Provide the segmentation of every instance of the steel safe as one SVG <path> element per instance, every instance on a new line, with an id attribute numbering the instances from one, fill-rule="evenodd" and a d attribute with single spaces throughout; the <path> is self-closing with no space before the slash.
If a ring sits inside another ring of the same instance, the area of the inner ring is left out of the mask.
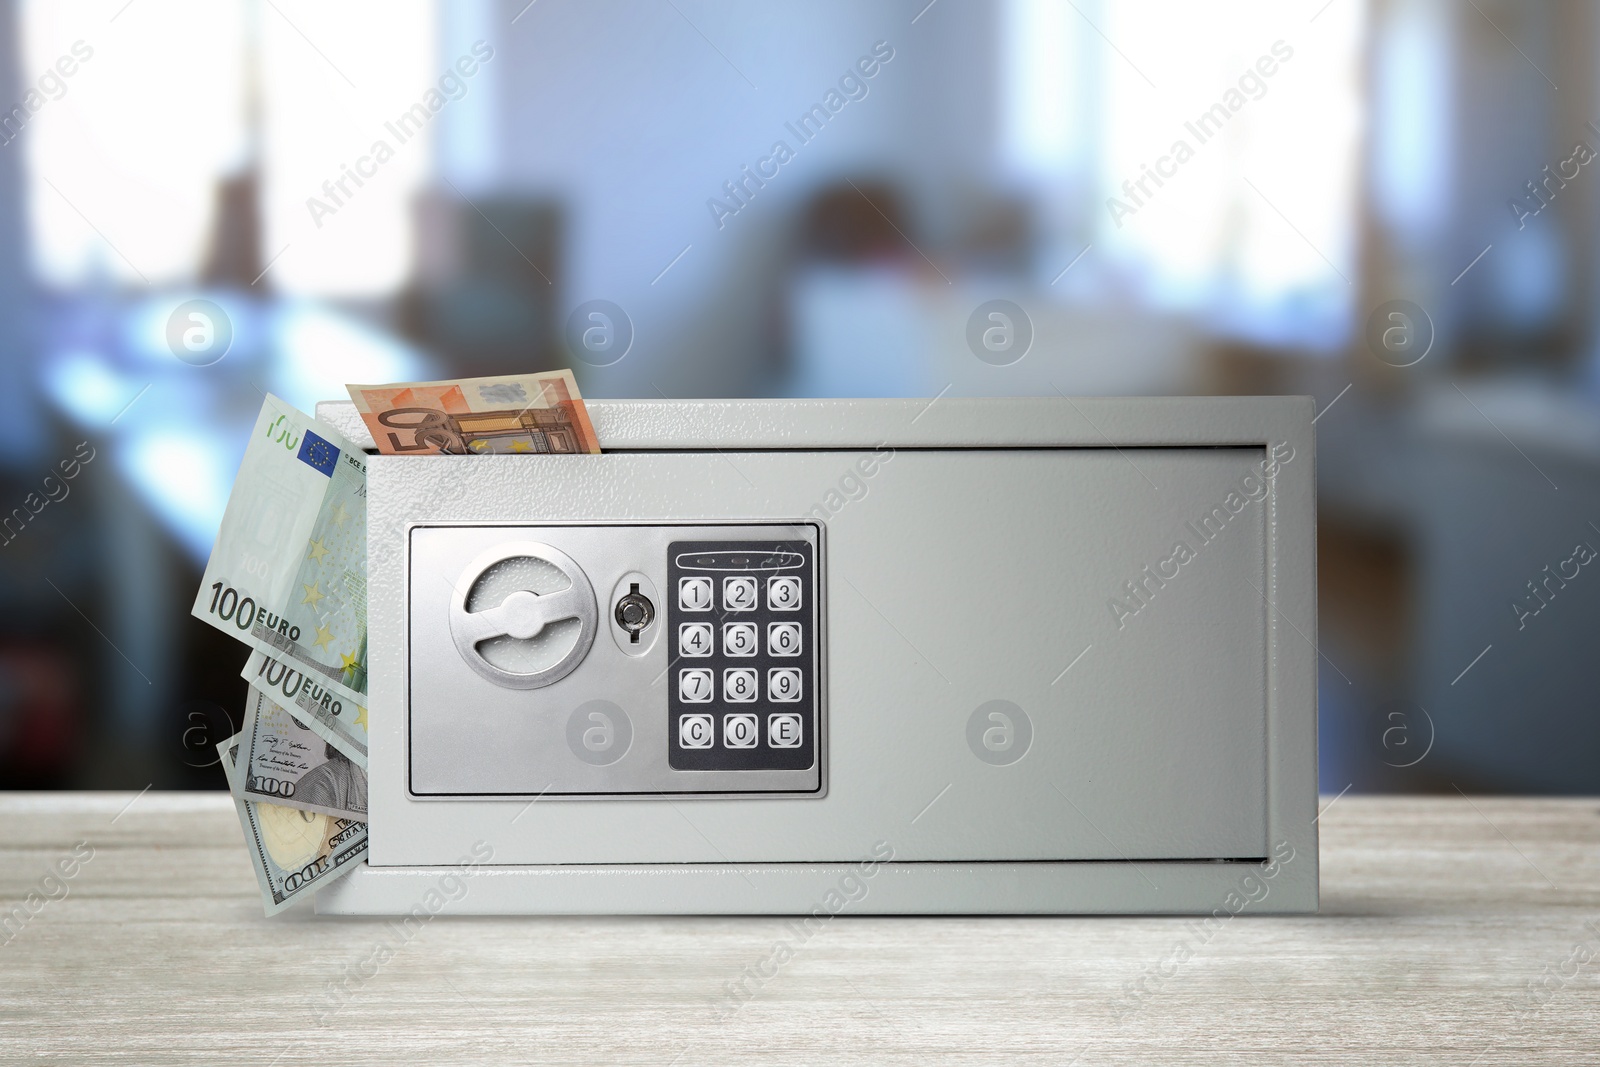
<path id="1" fill-rule="evenodd" d="M 370 852 L 368 865 L 318 894 L 323 913 L 405 913 L 419 906 L 456 913 L 1189 913 L 1314 911 L 1317 899 L 1316 629 L 1312 401 L 1278 398 L 590 401 L 603 455 L 370 457 L 368 542 Z M 348 403 L 322 403 L 317 415 L 369 449 L 372 440 Z"/>

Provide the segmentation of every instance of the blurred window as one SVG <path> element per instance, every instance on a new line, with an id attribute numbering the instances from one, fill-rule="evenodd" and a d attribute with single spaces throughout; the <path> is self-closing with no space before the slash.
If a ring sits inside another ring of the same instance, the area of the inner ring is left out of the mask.
<path id="1" fill-rule="evenodd" d="M 409 274 L 412 257 L 409 205 L 429 166 L 429 130 L 404 144 L 387 129 L 437 82 L 433 0 L 358 0 L 332 5 L 299 0 L 121 0 L 78 4 L 23 0 L 23 87 L 41 89 L 25 127 L 34 269 L 45 282 L 68 288 L 97 282 L 179 284 L 196 279 L 211 247 L 220 182 L 253 172 L 259 181 L 262 267 L 272 261 L 272 284 L 281 291 L 343 296 L 375 295 L 394 290 Z M 380 139 L 390 142 L 394 156 L 358 187 L 347 175 Z M 315 197 L 335 210 L 314 218 L 308 200 Z"/>
<path id="2" fill-rule="evenodd" d="M 1347 337 L 1356 284 L 1358 162 L 1362 105 L 1361 58 L 1364 5 L 1360 0 L 1288 5 L 1248 0 L 1222 6 L 1165 0 L 1086 0 L 1065 6 L 1047 0 L 1009 0 L 1006 150 L 1012 165 L 1037 179 L 1048 176 L 1069 192 L 1079 211 L 1067 224 L 1093 242 L 1110 284 L 1151 306 L 1197 313 L 1221 331 L 1267 342 L 1333 350 Z"/>

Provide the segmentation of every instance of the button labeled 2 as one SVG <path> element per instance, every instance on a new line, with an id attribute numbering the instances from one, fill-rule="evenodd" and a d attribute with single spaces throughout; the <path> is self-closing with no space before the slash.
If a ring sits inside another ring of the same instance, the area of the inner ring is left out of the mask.
<path id="1" fill-rule="evenodd" d="M 757 593 L 756 580 L 751 576 L 726 577 L 723 581 L 723 602 L 725 611 L 750 611 L 756 609 Z"/>

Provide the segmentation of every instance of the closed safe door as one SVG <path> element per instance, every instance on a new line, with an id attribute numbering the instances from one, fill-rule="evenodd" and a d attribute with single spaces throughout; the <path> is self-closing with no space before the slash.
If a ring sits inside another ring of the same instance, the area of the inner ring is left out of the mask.
<path id="1" fill-rule="evenodd" d="M 374 864 L 452 863 L 477 839 L 493 843 L 495 864 L 680 863 L 858 861 L 885 841 L 902 861 L 1244 859 L 1266 856 L 1266 537 L 1273 515 L 1272 476 L 1288 458 L 1258 448 L 1033 449 L 611 454 L 579 457 L 373 458 L 374 543 L 392 536 L 404 610 L 376 613 L 374 634 L 396 626 L 374 726 Z"/>

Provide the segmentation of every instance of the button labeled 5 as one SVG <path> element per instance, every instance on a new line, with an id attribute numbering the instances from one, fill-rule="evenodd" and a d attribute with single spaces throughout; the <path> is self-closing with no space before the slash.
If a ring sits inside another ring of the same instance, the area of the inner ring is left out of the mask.
<path id="1" fill-rule="evenodd" d="M 750 668 L 734 668 L 724 670 L 724 700 L 728 702 L 754 702 L 757 698 L 757 672 Z"/>
<path id="2" fill-rule="evenodd" d="M 770 655 L 784 657 L 799 656 L 801 649 L 801 628 L 798 622 L 781 622 L 768 624 L 767 635 L 768 650 Z"/>
<path id="3" fill-rule="evenodd" d="M 684 748 L 710 748 L 714 742 L 715 730 L 713 716 L 706 714 L 689 714 L 681 717 L 679 721 L 679 745 Z"/>
<path id="4" fill-rule="evenodd" d="M 757 598 L 757 586 L 754 578 L 746 576 L 724 578 L 723 583 L 723 597 L 724 609 L 728 611 L 750 611 L 755 609 Z"/>
<path id="5" fill-rule="evenodd" d="M 731 657 L 750 657 L 756 655 L 758 642 L 756 625 L 752 623 L 728 623 L 723 625 L 723 637 L 724 653 Z"/>
<path id="6" fill-rule="evenodd" d="M 687 611 L 710 611 L 712 606 L 713 592 L 712 580 L 707 577 L 684 577 L 679 580 L 678 596 L 680 609 Z"/>
<path id="7" fill-rule="evenodd" d="M 713 650 L 713 631 L 711 623 L 681 623 L 679 630 L 679 648 L 681 656 L 694 658 L 710 656 Z"/>
<path id="8" fill-rule="evenodd" d="M 713 696 L 713 681 L 711 669 L 685 669 L 680 671 L 679 682 L 680 699 L 685 702 L 695 703 L 711 701 Z"/>

